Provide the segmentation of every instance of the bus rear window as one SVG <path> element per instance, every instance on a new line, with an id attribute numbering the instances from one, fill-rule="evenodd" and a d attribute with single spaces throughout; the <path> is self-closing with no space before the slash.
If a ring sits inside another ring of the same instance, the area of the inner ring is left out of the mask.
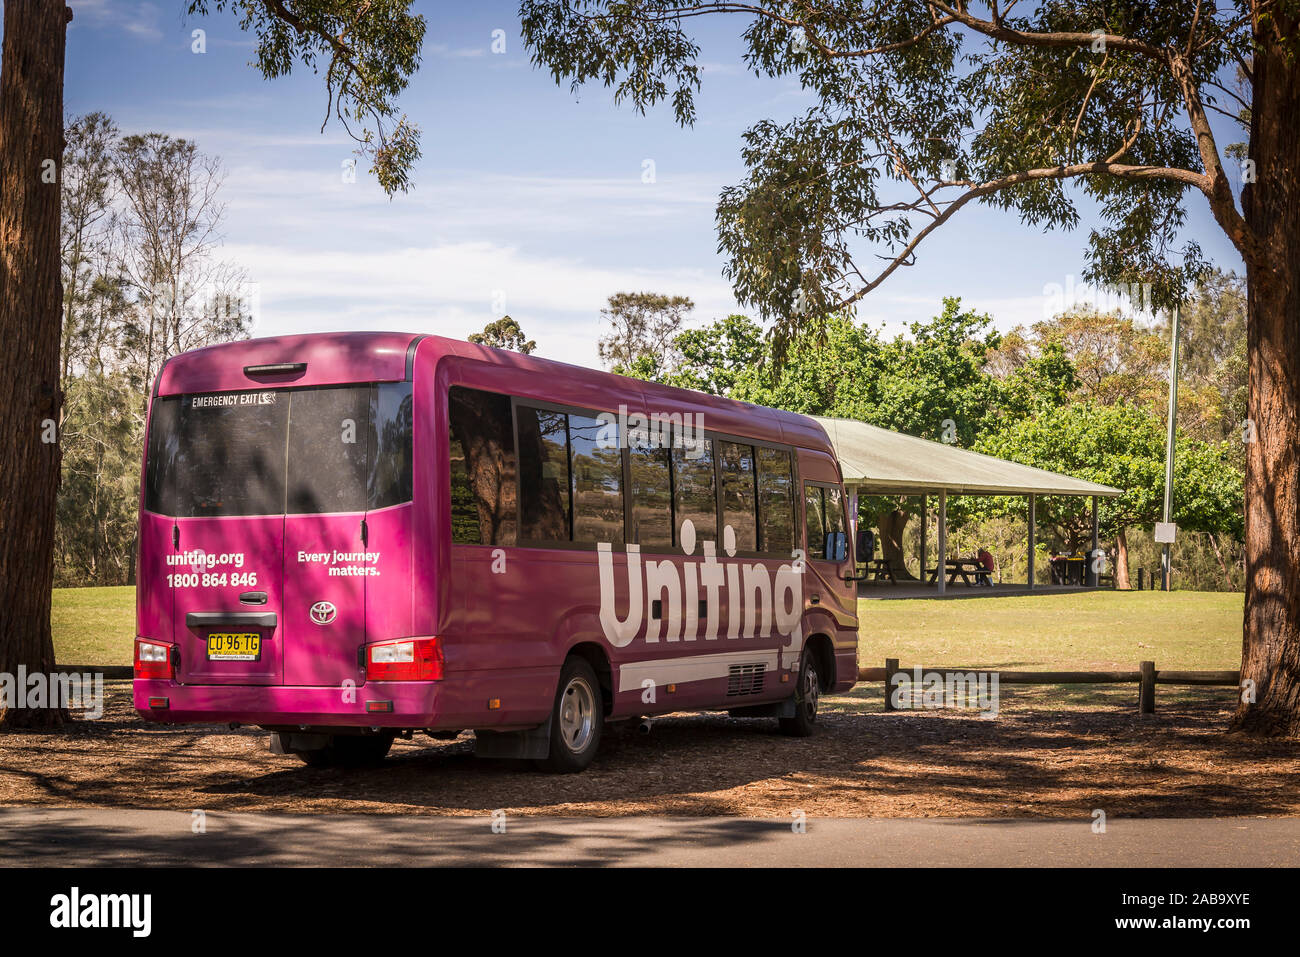
<path id="1" fill-rule="evenodd" d="M 372 444 L 368 420 L 371 402 L 368 388 L 344 387 L 306 390 L 292 395 L 288 428 L 286 511 L 291 514 L 308 514 L 361 511 L 367 507 L 367 482 Z"/>
<path id="2" fill-rule="evenodd" d="M 371 459 L 366 486 L 368 508 L 377 509 L 412 501 L 413 493 L 413 463 L 412 440 L 414 424 L 412 391 L 409 383 L 377 384 L 372 394 L 370 407 Z"/>
<path id="3" fill-rule="evenodd" d="M 289 404 L 287 395 L 272 391 L 172 397 L 155 400 L 149 442 L 146 508 L 154 512 L 181 517 L 283 513 L 285 497 L 284 453 Z"/>
<path id="4" fill-rule="evenodd" d="M 409 383 L 203 394 L 161 398 L 154 401 L 147 453 L 145 508 L 154 513 L 184 517 L 350 512 L 389 506 L 411 498 L 411 393 Z"/>

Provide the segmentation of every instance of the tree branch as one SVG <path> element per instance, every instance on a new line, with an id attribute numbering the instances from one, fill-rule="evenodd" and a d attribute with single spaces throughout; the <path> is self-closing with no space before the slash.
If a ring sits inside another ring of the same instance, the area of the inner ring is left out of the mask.
<path id="1" fill-rule="evenodd" d="M 860 300 L 879 285 L 912 255 L 921 242 L 932 232 L 946 222 L 961 208 L 972 200 L 1018 185 L 1034 181 L 1068 179 L 1088 175 L 1109 175 L 1121 178 L 1140 180 L 1162 179 L 1171 180 L 1195 187 L 1208 194 L 1212 184 L 1208 176 L 1188 170 L 1168 167 L 1140 166 L 1115 163 L 1112 157 L 1107 160 L 1022 171 L 974 186 L 957 198 L 919 232 L 879 275 L 856 292 L 840 301 L 834 308 L 842 309 Z"/>
<path id="2" fill-rule="evenodd" d="M 1222 166 L 1216 142 L 1189 63 L 1183 56 L 1175 54 L 1169 57 L 1170 69 L 1182 92 L 1190 124 L 1197 141 L 1198 147 L 1205 170 L 1206 185 L 1200 187 L 1209 200 L 1212 213 L 1246 261 L 1262 261 L 1265 251 L 1237 208 L 1230 184 Z"/>
<path id="3" fill-rule="evenodd" d="M 966 12 L 963 5 L 957 9 L 940 0 L 929 0 L 930 4 L 957 22 L 979 33 L 1011 44 L 1049 48 L 1078 47 L 1088 47 L 1098 40 L 1103 40 L 1107 48 L 1140 53 L 1161 60 L 1165 59 L 1165 52 L 1158 47 L 1117 34 L 1067 32 L 1029 32 L 1006 27 L 1000 22 L 980 19 Z"/>

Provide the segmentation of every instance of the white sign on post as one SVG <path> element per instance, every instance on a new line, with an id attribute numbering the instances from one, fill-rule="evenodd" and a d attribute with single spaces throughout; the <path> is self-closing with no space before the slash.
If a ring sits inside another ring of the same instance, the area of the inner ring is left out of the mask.
<path id="1" fill-rule="evenodd" d="M 1177 528 L 1176 523 L 1170 522 L 1156 522 L 1154 528 L 1154 538 L 1156 543 L 1162 543 L 1169 544 L 1175 542 Z"/>

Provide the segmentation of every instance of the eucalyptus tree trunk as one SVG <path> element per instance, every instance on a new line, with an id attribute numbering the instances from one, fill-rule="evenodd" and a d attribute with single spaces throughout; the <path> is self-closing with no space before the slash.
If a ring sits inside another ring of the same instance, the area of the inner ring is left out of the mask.
<path id="1" fill-rule="evenodd" d="M 1300 65 L 1294 51 L 1300 40 L 1295 17 L 1280 18 L 1257 29 L 1258 48 L 1253 64 L 1253 116 L 1249 156 L 1257 164 L 1257 181 L 1246 188 L 1243 198 L 1245 217 L 1259 239 L 1265 261 L 1247 262 L 1248 292 L 1249 417 L 1254 423 L 1254 441 L 1247 445 L 1246 502 L 1246 572 L 1242 677 L 1245 684 L 1233 724 L 1234 729 L 1266 734 L 1300 735 L 1300 545 L 1300 251 Z M 1273 30 L 1285 37 L 1286 50 Z"/>
<path id="2" fill-rule="evenodd" d="M 906 511 L 896 509 L 876 514 L 876 526 L 879 532 L 879 538 L 883 557 L 890 560 L 892 572 L 897 580 L 915 580 L 906 564 L 903 543 L 904 530 L 911 517 Z M 920 573 L 924 577 L 924 568 Z"/>
<path id="3" fill-rule="evenodd" d="M 1131 587 L 1128 565 L 1128 546 L 1125 529 L 1121 527 L 1116 534 L 1116 558 L 1114 572 L 1114 580 L 1116 589 L 1128 591 Z"/>
<path id="4" fill-rule="evenodd" d="M 66 25 L 72 14 L 62 0 L 6 0 L 0 86 L 0 353 L 6 368 L 0 379 L 0 567 L 0 672 L 16 675 L 20 665 L 30 672 L 52 672 L 55 664 L 50 625 L 55 513 L 60 461 L 57 431 L 60 414 L 61 281 L 60 276 L 60 171 L 63 148 L 63 84 Z M 47 726 L 62 723 L 64 713 L 54 709 L 10 709 L 2 721 L 9 726 Z"/>

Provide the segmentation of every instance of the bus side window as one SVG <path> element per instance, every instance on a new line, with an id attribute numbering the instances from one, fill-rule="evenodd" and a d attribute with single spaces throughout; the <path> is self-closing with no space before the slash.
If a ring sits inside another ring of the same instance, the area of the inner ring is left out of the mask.
<path id="1" fill-rule="evenodd" d="M 807 532 L 807 557 L 811 559 L 825 559 L 826 524 L 824 518 L 823 491 L 821 487 L 805 483 L 805 512 Z"/>
<path id="2" fill-rule="evenodd" d="M 632 515 L 627 541 L 647 549 L 668 550 L 673 545 L 672 488 L 670 472 L 670 449 L 651 441 L 629 436 L 630 488 Z"/>
<path id="3" fill-rule="evenodd" d="M 521 527 L 518 535 L 521 540 L 541 543 L 571 540 L 570 488 L 567 414 L 543 410 L 519 404 L 516 408 L 518 431 L 520 512 Z"/>
<path id="4" fill-rule="evenodd" d="M 790 555 L 794 544 L 795 510 L 791 452 L 759 446 L 757 451 L 758 465 L 759 548 L 763 553 Z"/>
<path id="5" fill-rule="evenodd" d="M 513 546 L 516 542 L 516 458 L 509 396 L 461 387 L 451 387 L 448 398 L 451 517 L 452 541 L 456 543 Z"/>
<path id="6" fill-rule="evenodd" d="M 571 490 L 573 517 L 572 537 L 575 542 L 623 544 L 624 539 L 624 518 L 622 458 L 621 444 L 617 439 L 609 440 L 610 425 L 592 417 L 573 414 L 568 416 L 568 432 L 571 457 Z"/>
<path id="7" fill-rule="evenodd" d="M 725 442 L 718 442 L 722 480 L 724 526 L 729 524 L 735 532 L 737 550 L 752 552 L 757 551 L 757 523 L 756 512 L 757 502 L 756 481 L 753 446 Z"/>
<path id="8" fill-rule="evenodd" d="M 824 493 L 825 499 L 826 543 L 823 556 L 829 561 L 844 561 L 847 557 L 847 539 L 845 518 L 841 492 L 838 488 L 825 488 Z"/>
<path id="9" fill-rule="evenodd" d="M 717 506 L 712 439 L 704 439 L 698 448 L 693 450 L 675 445 L 671 450 L 673 505 L 673 528 L 674 540 L 679 534 L 682 523 L 688 519 L 692 521 L 698 539 L 702 541 L 718 541 Z"/>
<path id="10" fill-rule="evenodd" d="M 164 515 L 179 515 L 180 511 L 178 484 L 173 478 L 179 453 L 181 402 L 180 396 L 154 399 L 151 409 L 146 465 L 145 494 L 145 510 Z"/>

